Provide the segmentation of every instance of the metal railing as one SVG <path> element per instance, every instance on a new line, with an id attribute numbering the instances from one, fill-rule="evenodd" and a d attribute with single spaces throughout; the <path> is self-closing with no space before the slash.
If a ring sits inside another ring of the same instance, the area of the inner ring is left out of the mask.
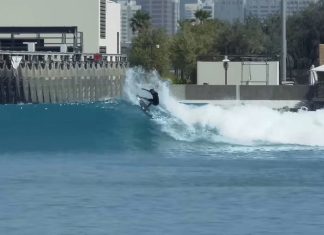
<path id="1" fill-rule="evenodd" d="M 0 65 L 6 64 L 9 68 L 11 65 L 12 58 L 17 57 L 21 57 L 21 63 L 45 63 L 49 64 L 54 63 L 92 63 L 103 64 L 110 63 L 119 64 L 123 66 L 128 66 L 127 56 L 120 54 L 111 54 L 75 53 L 48 52 L 27 52 L 15 51 L 17 52 L 9 51 L 0 51 Z"/>

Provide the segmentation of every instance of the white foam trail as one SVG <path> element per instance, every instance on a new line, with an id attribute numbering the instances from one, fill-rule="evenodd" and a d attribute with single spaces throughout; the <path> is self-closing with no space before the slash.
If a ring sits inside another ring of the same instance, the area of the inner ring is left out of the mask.
<path id="1" fill-rule="evenodd" d="M 261 106 L 251 105 L 239 105 L 226 108 L 213 105 L 205 105 L 201 106 L 193 105 L 188 105 L 180 103 L 170 95 L 168 82 L 161 81 L 156 73 L 147 74 L 139 69 L 130 69 L 127 74 L 125 85 L 125 93 L 128 98 L 133 104 L 137 104 L 136 98 L 136 94 L 145 95 L 149 95 L 142 92 L 140 88 L 154 88 L 159 92 L 160 100 L 159 110 L 154 112 L 154 121 L 161 125 L 161 130 L 178 140 L 189 141 L 204 140 L 216 143 L 222 142 L 246 145 L 267 144 L 287 144 L 317 146 L 324 146 L 324 110 L 318 110 L 314 112 L 301 111 L 296 113 L 288 112 L 281 113 L 270 108 Z"/>

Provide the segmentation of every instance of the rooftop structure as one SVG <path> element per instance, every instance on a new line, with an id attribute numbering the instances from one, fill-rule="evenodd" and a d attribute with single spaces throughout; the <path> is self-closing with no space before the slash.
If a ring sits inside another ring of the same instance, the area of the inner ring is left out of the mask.
<path id="1" fill-rule="evenodd" d="M 70 52 L 82 52 L 83 48 L 83 34 L 79 32 L 76 26 L 72 27 L 0 27 L 0 50 L 5 51 L 24 51 L 28 50 L 29 52 L 42 51 Z M 15 35 L 22 35 L 20 34 L 27 35 L 24 37 L 18 37 Z M 41 37 L 40 34 L 44 34 L 49 35 L 45 37 Z M 54 35 L 59 35 L 60 36 L 51 36 Z"/>
<path id="2" fill-rule="evenodd" d="M 61 27 L 77 27 L 78 31 L 83 33 L 83 45 L 82 50 L 86 53 L 100 53 L 120 54 L 120 4 L 109 0 L 54 0 L 30 0 L 26 1 L 16 0 L 2 0 L 2 6 L 0 9 L 0 27 L 42 27 L 46 28 Z M 28 37 L 30 41 L 36 41 L 40 39 L 48 43 L 53 42 L 45 38 L 49 35 L 43 32 L 36 32 L 36 35 L 28 35 L 21 32 L 17 32 L 13 35 L 15 40 L 21 40 Z M 2 35 L 2 39 L 11 39 L 12 34 Z M 51 36 L 64 37 L 63 33 L 59 33 Z M 67 38 L 66 43 L 70 43 Z"/>

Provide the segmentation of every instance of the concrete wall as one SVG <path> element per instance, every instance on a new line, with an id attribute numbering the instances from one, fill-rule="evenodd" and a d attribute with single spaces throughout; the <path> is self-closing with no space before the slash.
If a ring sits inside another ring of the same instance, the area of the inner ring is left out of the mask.
<path id="1" fill-rule="evenodd" d="M 272 86 L 262 86 L 258 85 L 242 86 L 237 85 L 237 86 L 230 85 L 226 86 L 222 85 L 171 85 L 171 93 L 179 100 L 273 100 L 271 101 L 280 100 L 295 100 L 304 101 L 312 99 L 314 96 L 314 87 L 306 85 L 296 85 L 292 86 L 288 85 Z"/>
<path id="2" fill-rule="evenodd" d="M 99 0 L 1 0 L 0 15 L 0 26 L 77 26 L 79 31 L 84 32 L 84 53 L 99 53 L 99 43 L 103 46 L 107 45 L 108 53 L 115 53 L 116 49 L 112 51 L 110 44 L 106 41 L 100 42 L 99 27 L 99 11 L 100 9 Z M 113 31 L 112 36 L 112 41 L 113 45 L 118 45 L 115 41 L 115 27 L 111 27 L 111 23 L 117 24 L 120 29 L 120 9 L 112 15 L 107 15 L 107 28 L 109 33 L 110 27 Z M 106 3 L 108 10 L 111 4 Z M 110 41 L 110 34 L 106 36 Z M 116 6 L 120 4 L 112 3 Z M 112 11 L 115 11 L 114 6 L 113 7 Z"/>
<path id="3" fill-rule="evenodd" d="M 121 96 L 127 67 L 119 63 L 104 63 L 98 64 L 90 63 L 23 63 L 15 70 L 4 65 L 0 65 L 0 104 L 23 103 L 64 103 L 87 102 L 92 102 L 106 100 L 110 98 Z"/>
<path id="4" fill-rule="evenodd" d="M 235 100 L 236 98 L 236 86 L 231 85 L 227 86 L 213 85 L 212 86 L 206 85 L 199 86 L 195 85 L 187 85 L 185 89 L 185 95 L 186 99 L 193 100 Z"/>
<path id="5" fill-rule="evenodd" d="M 302 107 L 306 107 L 310 110 L 314 110 L 324 107 L 324 99 L 319 99 L 317 87 L 305 85 L 296 85 L 292 86 L 288 85 L 274 86 L 263 86 L 257 85 L 243 86 L 235 85 L 237 86 L 211 85 L 172 85 L 170 88 L 170 94 L 182 103 L 197 104 L 213 104 L 218 106 L 229 107 L 237 105 L 260 105 L 275 109 L 295 111 Z"/>
<path id="6" fill-rule="evenodd" d="M 279 85 L 279 61 L 269 61 L 267 62 L 229 62 L 227 81 L 227 85 Z M 225 71 L 223 66 L 223 62 L 210 62 L 198 61 L 197 68 L 197 84 L 202 86 L 205 82 L 210 85 L 225 85 Z"/>
<path id="7" fill-rule="evenodd" d="M 290 85 L 283 86 L 285 85 L 281 86 L 240 86 L 240 100 L 307 100 L 311 99 L 313 95 L 313 91 L 311 86 L 305 85 L 296 85 L 292 86 Z"/>
<path id="8" fill-rule="evenodd" d="M 170 91 L 171 95 L 176 96 L 177 99 L 180 100 L 185 100 L 186 98 L 186 85 L 185 85 L 179 84 L 181 85 L 173 85 L 170 87 Z"/>

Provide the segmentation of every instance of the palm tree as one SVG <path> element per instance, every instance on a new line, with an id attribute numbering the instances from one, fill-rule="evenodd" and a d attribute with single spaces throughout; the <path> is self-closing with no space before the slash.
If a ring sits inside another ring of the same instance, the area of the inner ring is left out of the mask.
<path id="1" fill-rule="evenodd" d="M 195 15 L 196 20 L 200 21 L 198 22 L 203 22 L 207 20 L 207 19 L 211 17 L 211 13 L 200 9 L 201 10 L 197 10 L 194 15 Z"/>
<path id="2" fill-rule="evenodd" d="M 132 29 L 133 32 L 137 32 L 138 31 L 140 32 L 146 29 L 150 26 L 150 20 L 151 18 L 149 14 L 143 11 L 139 10 L 133 15 L 133 16 L 130 21 L 130 25 Z"/>

